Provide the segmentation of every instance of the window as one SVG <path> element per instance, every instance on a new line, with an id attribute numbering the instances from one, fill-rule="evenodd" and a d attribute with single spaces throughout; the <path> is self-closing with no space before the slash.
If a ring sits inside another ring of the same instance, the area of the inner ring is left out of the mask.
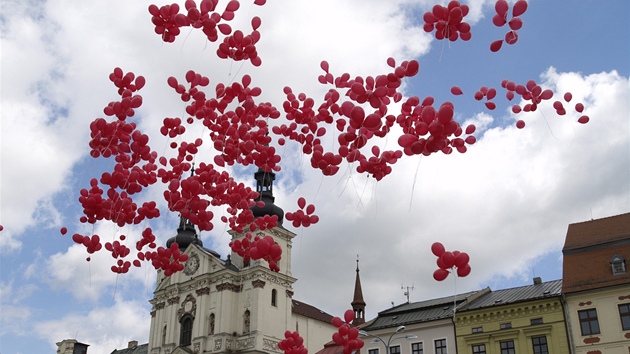
<path id="1" fill-rule="evenodd" d="M 211 335 L 213 335 L 215 331 L 215 314 L 213 313 L 210 314 L 209 333 Z"/>
<path id="2" fill-rule="evenodd" d="M 271 305 L 275 307 L 277 306 L 277 291 L 276 289 L 272 289 L 271 296 Z"/>
<path id="3" fill-rule="evenodd" d="M 622 330 L 627 331 L 625 330 L 630 330 L 630 303 L 628 304 L 622 304 L 618 305 L 619 309 L 619 312 L 621 320 Z"/>
<path id="4" fill-rule="evenodd" d="M 510 322 L 506 323 L 504 323 L 500 324 L 500 329 L 508 329 L 512 328 L 512 326 Z"/>
<path id="5" fill-rule="evenodd" d="M 376 349 L 370 349 L 368 350 L 368 354 L 377 354 L 379 353 L 379 349 L 378 348 Z"/>
<path id="6" fill-rule="evenodd" d="M 545 335 L 540 337 L 532 337 L 533 350 L 534 354 L 548 354 L 548 348 L 546 339 Z"/>
<path id="7" fill-rule="evenodd" d="M 412 343 L 411 346 L 412 354 L 423 354 L 423 343 L 421 342 L 417 342 L 419 343 Z"/>
<path id="8" fill-rule="evenodd" d="M 483 331 L 483 327 L 476 327 L 472 328 L 472 333 L 482 333 Z"/>
<path id="9" fill-rule="evenodd" d="M 596 309 L 589 309 L 587 310 L 578 311 L 578 315 L 580 323 L 581 332 L 583 336 L 595 334 L 599 334 L 600 332 L 597 315 Z"/>
<path id="10" fill-rule="evenodd" d="M 486 349 L 485 344 L 475 344 L 477 345 L 472 345 L 472 353 L 475 354 L 486 354 Z"/>
<path id="11" fill-rule="evenodd" d="M 401 349 L 399 345 L 397 346 L 390 346 L 389 350 L 389 354 L 399 354 L 401 353 Z"/>
<path id="12" fill-rule="evenodd" d="M 165 323 L 162 329 L 162 338 L 161 345 L 165 345 L 166 343 L 167 327 L 167 326 Z"/>
<path id="13" fill-rule="evenodd" d="M 184 316 L 183 316 L 180 323 L 181 323 L 180 342 L 180 346 L 188 346 L 191 344 L 192 334 L 193 319 L 191 315 L 186 315 Z"/>
<path id="14" fill-rule="evenodd" d="M 535 318 L 530 320 L 530 324 L 533 325 L 543 324 L 543 319 L 541 318 Z"/>
<path id="15" fill-rule="evenodd" d="M 508 341 L 500 342 L 501 354 L 515 354 L 514 340 L 510 340 Z"/>
<path id="16" fill-rule="evenodd" d="M 617 255 L 614 255 L 610 262 L 612 270 L 613 275 L 625 274 L 626 272 L 626 267 L 625 260 L 621 257 Z"/>
<path id="17" fill-rule="evenodd" d="M 434 341 L 435 350 L 434 353 L 437 354 L 447 354 L 447 352 L 446 339 L 440 339 Z"/>
<path id="18" fill-rule="evenodd" d="M 248 310 L 246 310 L 243 317 L 244 322 L 243 323 L 243 334 L 251 332 L 250 331 L 250 311 Z"/>

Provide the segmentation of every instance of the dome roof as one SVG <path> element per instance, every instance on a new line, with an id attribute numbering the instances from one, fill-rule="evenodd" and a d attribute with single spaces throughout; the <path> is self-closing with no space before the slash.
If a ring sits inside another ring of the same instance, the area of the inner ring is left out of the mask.
<path id="1" fill-rule="evenodd" d="M 261 217 L 267 215 L 271 216 L 276 215 L 278 218 L 278 226 L 282 226 L 284 215 L 283 209 L 274 204 L 275 198 L 273 195 L 273 182 L 275 179 L 275 172 L 267 172 L 260 168 L 254 175 L 256 182 L 256 190 L 259 194 L 259 197 L 255 200 L 264 202 L 264 206 L 260 207 L 257 205 L 249 209 L 253 212 L 254 217 Z"/>
<path id="2" fill-rule="evenodd" d="M 182 252 L 192 243 L 196 244 L 199 246 L 203 246 L 203 242 L 198 237 L 194 225 L 187 219 L 185 219 L 180 216 L 180 224 L 177 230 L 177 235 L 168 239 L 166 245 L 168 249 L 175 242 L 177 242 L 179 248 Z"/>

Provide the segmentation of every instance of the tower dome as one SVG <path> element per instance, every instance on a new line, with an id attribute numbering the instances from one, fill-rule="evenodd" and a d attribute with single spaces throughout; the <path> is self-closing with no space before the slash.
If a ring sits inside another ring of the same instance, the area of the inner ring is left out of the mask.
<path id="1" fill-rule="evenodd" d="M 275 198 L 273 195 L 273 182 L 275 179 L 275 173 L 271 171 L 269 172 L 259 169 L 254 175 L 256 182 L 256 191 L 260 194 L 256 201 L 264 201 L 264 206 L 260 207 L 257 205 L 249 209 L 253 211 L 254 217 L 261 217 L 267 215 L 271 216 L 276 215 L 278 218 L 278 226 L 282 226 L 284 215 L 283 209 L 274 204 Z"/>
<path id="2" fill-rule="evenodd" d="M 203 246 L 203 242 L 198 238 L 195 227 L 189 220 L 184 218 L 180 216 L 180 221 L 179 226 L 177 230 L 177 235 L 168 239 L 166 245 L 168 249 L 175 242 L 177 242 L 179 248 L 182 252 L 192 243 L 196 244 L 199 246 Z"/>

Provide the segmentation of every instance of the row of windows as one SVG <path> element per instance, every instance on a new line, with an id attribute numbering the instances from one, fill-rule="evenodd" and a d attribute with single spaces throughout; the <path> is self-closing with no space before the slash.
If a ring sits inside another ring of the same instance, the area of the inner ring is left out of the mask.
<path id="1" fill-rule="evenodd" d="M 447 350 L 446 339 L 438 339 L 434 341 L 434 353 L 439 354 L 447 354 Z M 411 344 L 411 354 L 424 354 L 423 342 L 416 342 Z M 399 344 L 395 346 L 389 346 L 389 354 L 401 354 L 401 348 Z M 367 354 L 379 354 L 379 348 L 369 349 Z"/>
<path id="2" fill-rule="evenodd" d="M 583 336 L 596 334 L 600 334 L 600 328 L 596 309 L 587 309 L 578 311 L 578 317 L 579 319 L 581 332 Z M 626 331 L 630 329 L 630 303 L 626 304 L 622 304 L 618 305 L 619 312 L 622 330 Z M 530 324 L 532 325 L 543 324 L 543 318 L 535 318 L 530 320 Z M 511 322 L 500 323 L 500 329 L 508 329 L 512 328 Z M 483 327 L 475 327 L 470 330 L 474 333 L 483 333 Z"/>
<path id="3" fill-rule="evenodd" d="M 181 318 L 180 323 L 181 324 L 180 331 L 180 335 L 179 346 L 187 346 L 191 345 L 192 335 L 192 331 L 194 318 L 191 314 L 186 314 Z M 250 333 L 250 311 L 246 310 L 243 315 L 243 333 Z M 214 334 L 215 326 L 215 314 L 211 313 L 209 319 L 209 334 L 212 335 Z M 162 345 L 165 345 L 166 343 L 167 326 L 165 324 L 162 330 Z"/>
<path id="4" fill-rule="evenodd" d="M 532 337 L 532 346 L 534 354 L 549 354 L 548 350 L 547 341 L 545 336 L 538 337 Z M 515 354 L 515 346 L 513 340 L 500 342 L 500 354 Z M 473 344 L 472 347 L 472 354 L 486 354 L 486 344 Z"/>
<path id="5" fill-rule="evenodd" d="M 597 314 L 597 310 L 593 308 L 594 309 L 590 309 L 582 310 L 578 311 L 578 316 L 580 324 L 581 334 L 584 336 L 597 334 L 601 333 L 598 319 Z M 630 303 L 626 304 L 622 304 L 618 305 L 619 312 L 622 330 L 626 331 L 630 329 Z"/>

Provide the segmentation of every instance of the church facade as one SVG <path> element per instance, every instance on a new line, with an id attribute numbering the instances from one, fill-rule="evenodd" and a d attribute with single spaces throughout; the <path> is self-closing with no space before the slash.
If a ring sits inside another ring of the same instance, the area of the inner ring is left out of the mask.
<path id="1" fill-rule="evenodd" d="M 278 226 L 268 230 L 253 232 L 253 236 L 271 236 L 282 249 L 282 258 L 279 264 L 280 272 L 271 271 L 265 261 L 253 260 L 246 263 L 243 258 L 233 252 L 223 261 L 219 254 L 205 247 L 197 236 L 194 226 L 187 219 L 181 219 L 177 235 L 167 242 L 167 246 L 175 242 L 188 257 L 184 270 L 167 277 L 159 271 L 154 296 L 150 301 L 152 305 L 148 354 L 205 353 L 280 353 L 277 344 L 283 340 L 285 331 L 298 331 L 304 339 L 304 346 L 316 350 L 329 341 L 336 328 L 331 324 L 332 316 L 309 305 L 293 299 L 293 284 L 298 280 L 291 275 L 291 252 L 294 233 L 282 227 L 283 210 L 273 204 L 272 184 L 275 174 L 259 171 L 255 174 L 257 189 L 266 206 L 251 208 L 255 216 L 275 215 L 279 217 Z M 232 240 L 242 239 L 246 235 L 231 232 Z"/>

